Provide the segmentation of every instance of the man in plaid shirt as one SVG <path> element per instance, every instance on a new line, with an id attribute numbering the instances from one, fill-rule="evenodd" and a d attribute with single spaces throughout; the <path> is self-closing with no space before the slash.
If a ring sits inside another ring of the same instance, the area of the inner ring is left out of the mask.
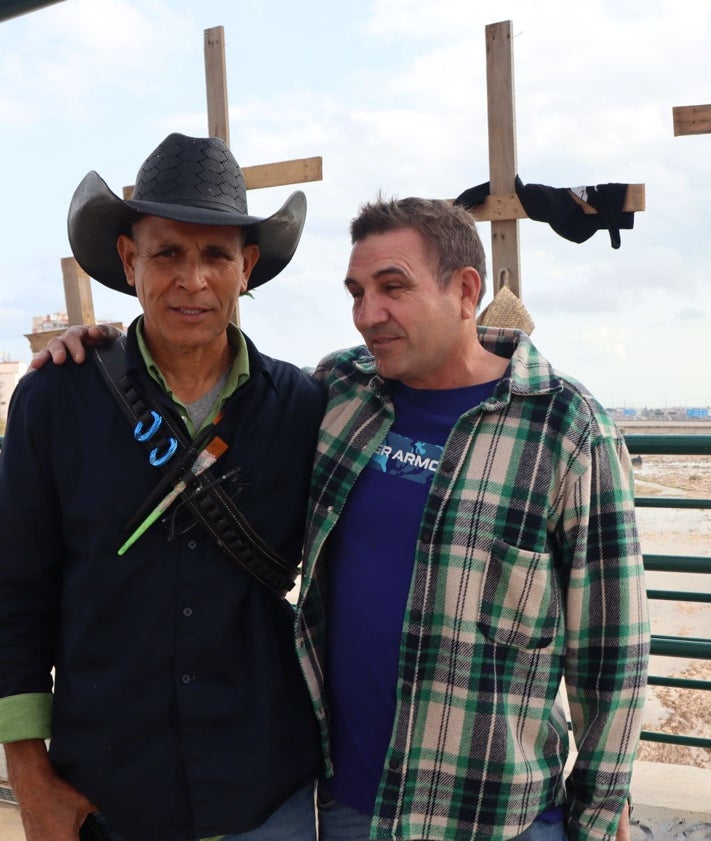
<path id="1" fill-rule="evenodd" d="M 470 215 L 446 202 L 409 199 L 365 205 L 351 227 L 353 247 L 345 285 L 352 297 L 354 321 L 367 346 L 334 353 L 321 361 L 314 374 L 328 385 L 329 399 L 314 466 L 296 634 L 301 661 L 321 725 L 327 767 L 319 788 L 321 837 L 331 841 L 378 839 L 452 841 L 523 838 L 527 841 L 608 841 L 627 822 L 626 801 L 640 726 L 649 643 L 642 561 L 635 522 L 631 465 L 622 437 L 603 409 L 582 385 L 554 370 L 522 332 L 474 326 L 485 279 L 484 252 Z M 577 754 L 568 774 L 569 734 L 563 700 L 566 694 Z"/>

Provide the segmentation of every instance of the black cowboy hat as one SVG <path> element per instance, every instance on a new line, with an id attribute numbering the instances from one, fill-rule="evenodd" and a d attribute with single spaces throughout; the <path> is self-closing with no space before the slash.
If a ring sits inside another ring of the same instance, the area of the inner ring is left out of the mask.
<path id="1" fill-rule="evenodd" d="M 232 225 L 248 227 L 248 242 L 257 242 L 261 255 L 251 274 L 248 288 L 253 289 L 274 277 L 289 263 L 299 242 L 305 219 L 306 199 L 302 191 L 295 191 L 277 212 L 265 218 L 248 215 L 245 180 L 241 168 L 225 143 L 220 138 L 194 138 L 173 132 L 148 156 L 137 175 L 132 199 L 124 201 L 115 195 L 95 171 L 88 172 L 74 192 L 68 214 L 68 235 L 73 254 L 87 274 L 110 288 L 135 296 L 135 288 L 128 285 L 116 245 L 119 235 L 128 233 L 132 224 L 143 214 L 156 216 L 176 221 L 206 225 Z"/>

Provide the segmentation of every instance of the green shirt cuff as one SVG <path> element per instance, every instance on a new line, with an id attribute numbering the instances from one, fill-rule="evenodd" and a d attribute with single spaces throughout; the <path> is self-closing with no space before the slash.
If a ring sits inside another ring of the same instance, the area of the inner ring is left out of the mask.
<path id="1" fill-rule="evenodd" d="M 52 693 L 28 693 L 0 698 L 0 743 L 12 742 L 30 739 L 41 739 L 45 740 L 51 738 L 51 726 L 53 699 Z"/>

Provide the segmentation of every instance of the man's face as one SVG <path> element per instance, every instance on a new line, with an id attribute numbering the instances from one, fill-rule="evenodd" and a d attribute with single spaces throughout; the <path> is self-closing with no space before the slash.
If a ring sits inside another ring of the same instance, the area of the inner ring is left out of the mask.
<path id="1" fill-rule="evenodd" d="M 465 384 L 461 378 L 462 363 L 474 328 L 471 320 L 475 315 L 479 278 L 473 269 L 456 272 L 448 288 L 440 289 L 431 257 L 427 254 L 421 235 L 413 229 L 406 228 L 370 236 L 353 245 L 345 284 L 353 299 L 353 321 L 375 358 L 378 373 L 385 378 L 399 380 L 412 387 L 433 389 L 452 388 Z"/>
<path id="2" fill-rule="evenodd" d="M 238 226 L 206 226 L 183 223 L 152 216 L 144 216 L 135 224 L 133 237 L 121 236 L 118 241 L 118 248 L 129 285 L 134 286 L 143 310 L 145 335 L 150 344 L 166 349 L 183 350 L 218 347 L 224 342 L 226 326 L 233 316 L 238 297 L 247 287 L 248 279 L 259 253 L 256 245 L 242 246 L 243 234 Z"/>

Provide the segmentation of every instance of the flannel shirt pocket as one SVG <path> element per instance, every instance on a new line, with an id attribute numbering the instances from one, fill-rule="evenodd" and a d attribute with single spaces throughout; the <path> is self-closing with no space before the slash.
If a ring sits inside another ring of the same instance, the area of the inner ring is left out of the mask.
<path id="1" fill-rule="evenodd" d="M 539 650 L 554 646 L 560 621 L 560 601 L 557 580 L 553 570 L 552 556 L 547 553 L 533 552 L 509 545 L 499 539 L 495 539 L 491 548 L 483 583 L 478 623 L 479 630 L 492 642 L 524 649 Z"/>

